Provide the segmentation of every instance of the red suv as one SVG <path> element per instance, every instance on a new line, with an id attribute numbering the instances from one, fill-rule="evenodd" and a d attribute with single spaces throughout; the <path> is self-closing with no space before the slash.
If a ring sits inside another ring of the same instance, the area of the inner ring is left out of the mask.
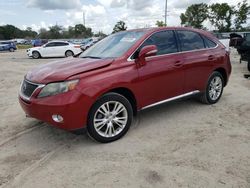
<path id="1" fill-rule="evenodd" d="M 231 70 L 229 55 L 224 46 L 213 36 L 205 31 L 179 27 L 140 29 L 120 32 L 107 37 L 84 52 L 77 58 L 69 58 L 40 66 L 27 73 L 22 83 L 19 95 L 20 104 L 27 115 L 41 120 L 60 128 L 68 130 L 77 130 L 86 127 L 90 136 L 100 142 L 110 142 L 121 138 L 128 130 L 137 111 L 144 109 L 166 102 L 188 96 L 197 95 L 203 103 L 214 104 L 219 100 L 228 81 Z"/>

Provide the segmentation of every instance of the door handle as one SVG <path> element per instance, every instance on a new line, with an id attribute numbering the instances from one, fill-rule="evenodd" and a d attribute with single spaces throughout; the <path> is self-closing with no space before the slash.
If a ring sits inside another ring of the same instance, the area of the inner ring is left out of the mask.
<path id="1" fill-rule="evenodd" d="M 215 56 L 213 55 L 209 55 L 208 57 L 208 61 L 212 61 L 215 60 Z"/>
<path id="2" fill-rule="evenodd" d="M 175 67 L 181 67 L 183 64 L 183 62 L 181 61 L 176 61 L 174 64 Z"/>

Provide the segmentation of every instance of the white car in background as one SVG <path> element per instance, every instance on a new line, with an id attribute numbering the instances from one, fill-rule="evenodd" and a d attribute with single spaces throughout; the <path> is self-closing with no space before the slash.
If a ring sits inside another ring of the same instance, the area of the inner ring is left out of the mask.
<path id="1" fill-rule="evenodd" d="M 219 39 L 220 42 L 225 46 L 227 51 L 230 52 L 230 46 L 229 45 L 230 39 Z"/>
<path id="2" fill-rule="evenodd" d="M 228 52 L 230 52 L 230 45 L 229 47 L 230 38 L 229 33 L 225 34 L 226 33 L 222 34 L 224 33 L 213 33 L 225 47 Z"/>
<path id="3" fill-rule="evenodd" d="M 44 57 L 67 57 L 71 56 L 76 55 L 82 52 L 80 45 L 71 44 L 71 43 L 63 41 L 51 41 L 39 47 L 34 47 L 27 50 L 27 55 L 36 59 Z"/>
<path id="4" fill-rule="evenodd" d="M 88 48 L 92 46 L 97 42 L 91 41 L 87 42 L 86 44 L 82 45 L 81 44 L 81 49 L 84 51 L 88 49 Z"/>

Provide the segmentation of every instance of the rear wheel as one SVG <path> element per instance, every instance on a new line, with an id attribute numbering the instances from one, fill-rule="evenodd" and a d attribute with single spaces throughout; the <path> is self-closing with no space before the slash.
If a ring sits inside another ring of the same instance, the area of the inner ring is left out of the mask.
<path id="1" fill-rule="evenodd" d="M 32 56 L 35 60 L 36 59 L 40 58 L 40 53 L 36 51 L 32 52 Z"/>
<path id="2" fill-rule="evenodd" d="M 247 66 L 249 73 L 250 71 L 250 60 L 248 60 L 248 64 Z"/>
<path id="3" fill-rule="evenodd" d="M 68 57 L 73 56 L 75 54 L 71 51 L 69 50 L 65 52 L 65 56 Z"/>
<path id="4" fill-rule="evenodd" d="M 132 122 L 133 114 L 132 107 L 129 101 L 123 96 L 116 93 L 108 93 L 103 96 L 98 100 L 94 104 L 90 111 L 88 119 L 88 124 L 87 129 L 90 136 L 94 139 L 99 142 L 106 143 L 111 142 L 117 140 L 127 133 Z"/>
<path id="5" fill-rule="evenodd" d="M 224 82 L 224 80 L 222 76 L 219 72 L 216 71 L 212 73 L 209 78 L 208 81 L 207 85 L 206 90 L 200 97 L 200 101 L 203 103 L 208 104 L 213 104 L 218 102 L 223 92 Z"/>

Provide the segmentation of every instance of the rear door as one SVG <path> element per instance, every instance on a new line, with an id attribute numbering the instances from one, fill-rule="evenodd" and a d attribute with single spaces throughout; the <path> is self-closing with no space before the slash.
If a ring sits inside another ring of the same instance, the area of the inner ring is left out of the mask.
<path id="1" fill-rule="evenodd" d="M 185 30 L 179 30 L 175 32 L 177 32 L 182 53 L 183 57 L 185 72 L 185 88 L 184 86 L 185 93 L 195 91 L 197 90 L 202 91 L 204 90 L 207 82 L 207 80 L 211 72 L 213 65 L 216 60 L 216 53 L 212 50 L 206 46 L 206 45 L 202 36 L 198 33 L 193 31 Z M 215 46 L 213 47 L 216 47 L 216 43 Z"/>
<path id="2" fill-rule="evenodd" d="M 175 96 L 180 95 L 183 93 L 184 72 L 182 65 L 182 55 L 178 54 L 178 50 L 175 33 L 170 30 L 165 30 L 167 31 L 162 31 L 152 34 L 142 45 L 139 50 L 144 46 L 149 45 L 156 45 L 158 50 L 157 54 L 158 55 L 146 58 L 146 65 L 138 68 L 139 80 L 139 90 L 140 96 L 144 96 L 140 99 L 143 107 Z M 136 52 L 139 53 L 139 51 Z"/>
<path id="3" fill-rule="evenodd" d="M 69 44 L 70 43 L 62 42 L 56 42 L 56 47 L 55 52 L 56 56 L 61 56 L 59 57 L 65 56 L 65 52 L 67 51 Z"/>

